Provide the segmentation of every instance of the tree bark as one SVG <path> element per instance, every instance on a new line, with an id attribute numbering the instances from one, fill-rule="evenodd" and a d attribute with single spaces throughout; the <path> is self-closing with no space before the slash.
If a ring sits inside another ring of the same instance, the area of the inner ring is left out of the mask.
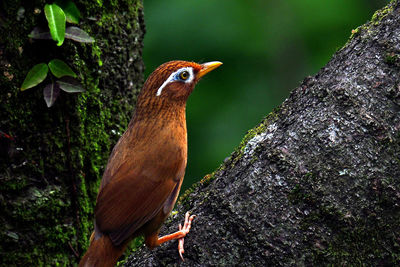
<path id="1" fill-rule="evenodd" d="M 171 242 L 151 251 L 144 247 L 140 248 L 129 257 L 126 266 L 242 266 L 288 266 L 353 265 L 392 266 L 400 263 L 400 2 L 392 1 L 388 6 L 376 12 L 371 21 L 355 30 L 346 45 L 332 57 L 329 63 L 314 76 L 306 78 L 299 87 L 295 89 L 281 106 L 270 114 L 255 128 L 249 131 L 241 144 L 226 162 L 214 173 L 207 176 L 184 195 L 176 207 L 177 213 L 164 225 L 162 233 L 169 233 L 177 230 L 187 210 L 196 215 L 190 232 L 185 239 L 185 262 L 180 261 L 177 249 L 177 242 Z"/>
<path id="2" fill-rule="evenodd" d="M 132 114 L 137 93 L 143 84 L 143 64 L 141 56 L 144 26 L 141 0 L 103 1 L 93 1 L 73 0 L 83 16 L 78 26 L 89 33 L 96 41 L 92 44 L 82 44 L 67 39 L 60 48 L 51 40 L 30 40 L 28 35 L 36 25 L 47 29 L 44 11 L 44 5 L 55 1 L 36 0 L 32 1 L 11 0 L 0 2 L 0 86 L 2 90 L 0 97 L 0 204 L 0 266 L 40 266 L 71 265 L 77 262 L 81 253 L 85 251 L 92 228 L 93 209 L 99 181 L 111 149 L 126 127 Z M 47 109 L 43 96 L 43 88 L 46 82 L 21 93 L 20 88 L 28 70 L 38 63 L 46 63 L 55 58 L 63 60 L 77 73 L 86 91 L 78 94 L 69 94 L 61 92 L 53 107 Z"/>

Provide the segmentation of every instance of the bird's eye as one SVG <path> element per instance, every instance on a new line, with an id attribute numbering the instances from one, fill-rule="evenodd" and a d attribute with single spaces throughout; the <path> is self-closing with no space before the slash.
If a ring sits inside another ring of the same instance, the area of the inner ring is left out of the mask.
<path id="1" fill-rule="evenodd" d="M 179 76 L 181 80 L 187 80 L 189 77 L 189 72 L 188 71 L 185 71 L 181 72 Z"/>

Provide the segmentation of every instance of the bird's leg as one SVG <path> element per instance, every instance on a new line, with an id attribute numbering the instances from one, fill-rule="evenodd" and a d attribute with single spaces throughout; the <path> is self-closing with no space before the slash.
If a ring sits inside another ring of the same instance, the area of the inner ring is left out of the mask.
<path id="1" fill-rule="evenodd" d="M 172 240 L 178 239 L 179 241 L 178 245 L 178 249 L 180 256 L 183 261 L 183 257 L 182 255 L 184 252 L 183 243 L 184 245 L 184 238 L 189 232 L 191 227 L 191 223 L 192 221 L 195 217 L 195 215 L 190 216 L 189 212 L 188 211 L 185 215 L 185 221 L 183 227 L 182 227 L 180 223 L 179 227 L 179 231 L 176 232 L 159 238 L 158 239 L 155 243 L 157 243 L 153 246 L 157 246 L 165 242 Z"/>
<path id="2" fill-rule="evenodd" d="M 178 251 L 180 256 L 182 260 L 183 262 L 184 260 L 183 255 L 182 255 L 184 252 L 184 238 L 180 238 L 178 241 Z M 182 226 L 183 225 L 179 224 L 179 230 L 182 230 Z"/>

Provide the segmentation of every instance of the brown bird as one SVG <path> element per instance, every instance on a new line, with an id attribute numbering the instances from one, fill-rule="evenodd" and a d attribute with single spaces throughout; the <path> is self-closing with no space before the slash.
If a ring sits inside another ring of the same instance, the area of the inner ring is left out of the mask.
<path id="1" fill-rule="evenodd" d="M 116 144 L 110 157 L 100 185 L 95 211 L 94 231 L 91 236 L 89 248 L 78 266 L 114 266 L 130 241 L 140 235 L 144 235 L 146 245 L 151 249 L 169 240 L 179 239 L 179 252 L 182 258 L 183 248 L 183 238 L 189 231 L 193 217 L 186 213 L 184 226 L 179 225 L 179 231 L 169 235 L 159 238 L 160 227 L 173 208 L 180 190 L 184 176 L 187 160 L 186 103 L 187 99 L 202 76 L 223 64 L 217 61 L 201 64 L 183 61 L 171 61 L 160 66 L 149 76 L 140 93 L 137 102 L 135 111 L 126 131 Z"/>

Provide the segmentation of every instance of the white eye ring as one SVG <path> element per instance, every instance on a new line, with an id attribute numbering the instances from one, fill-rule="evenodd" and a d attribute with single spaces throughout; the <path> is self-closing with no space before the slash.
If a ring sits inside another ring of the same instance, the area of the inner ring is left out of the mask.
<path id="1" fill-rule="evenodd" d="M 157 91 L 156 96 L 160 96 L 165 86 L 171 82 L 178 81 L 178 80 L 185 83 L 189 83 L 193 81 L 194 77 L 193 68 L 191 67 L 183 67 L 172 73 L 159 88 Z M 189 77 L 185 80 L 180 79 L 179 77 L 180 73 L 185 72 L 183 71 L 187 71 L 189 73 Z"/>

